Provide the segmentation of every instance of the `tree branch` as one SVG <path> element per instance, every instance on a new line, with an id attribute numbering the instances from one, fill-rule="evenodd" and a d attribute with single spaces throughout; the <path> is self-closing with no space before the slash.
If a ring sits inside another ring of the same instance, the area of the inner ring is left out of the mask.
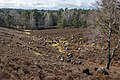
<path id="1" fill-rule="evenodd" d="M 113 58 L 116 51 L 119 47 L 120 45 L 120 38 L 119 40 L 116 47 L 114 49 L 111 56 L 111 60 Z"/>

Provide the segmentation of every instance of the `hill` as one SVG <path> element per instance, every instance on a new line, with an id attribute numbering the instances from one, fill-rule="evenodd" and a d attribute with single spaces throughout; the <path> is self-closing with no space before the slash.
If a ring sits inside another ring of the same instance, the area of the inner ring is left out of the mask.
<path id="1" fill-rule="evenodd" d="M 32 30 L 19 31 L 0 27 L 0 80 L 51 80 L 97 80 L 95 79 L 102 80 L 119 80 L 120 78 L 120 60 L 120 53 L 119 55 L 120 49 L 118 49 L 111 65 L 110 71 L 109 75 L 104 75 L 96 74 L 98 73 L 94 70 L 96 67 L 100 67 L 106 64 L 107 54 L 106 45 L 107 45 L 105 40 L 98 34 L 100 33 L 96 33 L 95 29 L 91 28 L 76 28 L 68 29 L 70 28 L 64 29 L 60 29 L 40 30 L 36 30 L 30 31 Z M 115 40 L 120 37 L 120 35 L 116 35 L 116 36 L 112 38 L 112 42 L 113 42 L 117 41 Z"/>

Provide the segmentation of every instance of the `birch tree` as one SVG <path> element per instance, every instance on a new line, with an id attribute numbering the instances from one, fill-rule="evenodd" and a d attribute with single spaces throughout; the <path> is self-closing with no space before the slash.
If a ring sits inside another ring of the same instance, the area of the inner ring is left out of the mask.
<path id="1" fill-rule="evenodd" d="M 113 58 L 116 51 L 119 47 L 120 43 L 120 39 L 118 39 L 118 42 L 116 46 L 112 51 L 111 46 L 111 39 L 113 36 L 113 34 L 120 34 L 119 25 L 120 27 L 120 15 L 119 17 L 120 11 L 120 0 L 100 0 L 98 1 L 97 2 L 97 7 L 98 5 L 97 10 L 98 8 L 97 12 L 97 16 L 96 21 L 98 25 L 97 25 L 103 35 L 107 37 L 107 41 L 108 45 L 107 44 L 108 49 L 107 47 L 108 51 L 108 59 L 107 63 L 106 68 L 109 69 L 111 62 L 111 61 Z"/>

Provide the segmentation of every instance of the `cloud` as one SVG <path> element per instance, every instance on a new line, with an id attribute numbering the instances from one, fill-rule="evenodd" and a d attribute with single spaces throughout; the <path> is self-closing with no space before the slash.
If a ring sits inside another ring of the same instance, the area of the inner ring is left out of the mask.
<path id="1" fill-rule="evenodd" d="M 93 2 L 96 0 L 0 0 L 0 8 L 12 8 L 27 9 L 53 9 L 68 8 L 89 8 L 89 7 L 92 1 Z"/>

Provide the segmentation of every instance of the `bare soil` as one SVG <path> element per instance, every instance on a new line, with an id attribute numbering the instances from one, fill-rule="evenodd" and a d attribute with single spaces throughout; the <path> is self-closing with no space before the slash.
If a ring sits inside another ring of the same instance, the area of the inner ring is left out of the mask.
<path id="1" fill-rule="evenodd" d="M 110 67 L 109 74 L 110 75 L 99 74 L 95 71 L 95 67 L 103 67 L 106 65 L 107 59 L 107 42 L 104 37 L 99 36 L 99 32 L 94 29 L 90 28 L 86 28 L 58 29 L 39 30 L 27 31 L 19 31 L 0 27 L 0 80 L 120 80 L 120 48 L 118 49 L 117 50 L 114 58 Z M 120 35 L 115 35 L 112 39 L 112 47 L 113 49 L 116 45 L 117 39 L 120 38 Z M 83 71 L 87 69 L 88 70 L 90 74 L 87 74 L 83 72 Z M 67 55 L 70 54 L 72 55 Z"/>

